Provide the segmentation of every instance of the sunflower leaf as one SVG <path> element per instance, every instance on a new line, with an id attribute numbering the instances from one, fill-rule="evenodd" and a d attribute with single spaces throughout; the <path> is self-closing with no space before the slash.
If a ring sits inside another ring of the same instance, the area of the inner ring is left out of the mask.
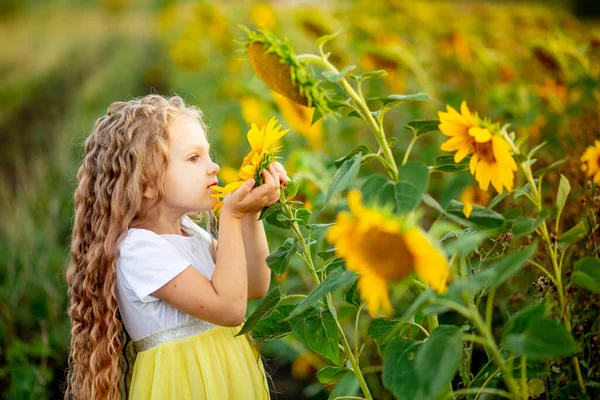
<path id="1" fill-rule="evenodd" d="M 464 212 L 463 214 L 464 203 L 455 200 L 451 200 L 446 211 L 446 215 L 453 215 L 453 216 L 470 222 L 470 223 L 481 227 L 490 228 L 498 227 L 503 225 L 505 221 L 502 215 L 490 209 L 480 206 L 474 205 L 470 216 L 468 219 L 464 219 Z"/>
<path id="2" fill-rule="evenodd" d="M 387 76 L 388 74 L 386 70 L 381 69 L 377 70 L 368 71 L 360 75 L 351 75 L 351 79 L 352 78 L 357 81 L 360 82 L 367 79 L 376 78 L 383 78 Z"/>
<path id="3" fill-rule="evenodd" d="M 504 328 L 503 341 L 507 347 L 533 360 L 540 360 L 567 356 L 575 353 L 579 350 L 579 346 L 564 326 L 564 325 L 553 319 L 546 317 L 544 305 L 538 304 L 529 307 L 521 311 L 508 320 Z"/>
<path id="4" fill-rule="evenodd" d="M 511 229 L 514 235 L 518 237 L 528 235 L 535 231 L 549 216 L 551 214 L 546 210 L 542 210 L 536 219 L 531 218 L 527 217 L 520 217 L 515 220 L 512 225 Z"/>
<path id="5" fill-rule="evenodd" d="M 340 363 L 339 345 L 339 334 L 336 322 L 331 313 L 327 310 L 323 308 L 313 308 L 306 311 L 300 316 L 290 322 L 290 326 L 299 339 L 313 351 L 329 359 L 337 365 Z"/>
<path id="6" fill-rule="evenodd" d="M 429 183 L 429 172 L 427 167 L 424 163 L 416 161 L 409 161 L 399 169 L 400 181 L 409 183 L 413 186 L 420 192 L 419 197 L 426 191 Z"/>
<path id="7" fill-rule="evenodd" d="M 295 197 L 298 191 L 299 186 L 297 182 L 293 180 L 291 180 L 287 182 L 287 183 L 284 190 L 286 199 L 289 199 Z"/>
<path id="8" fill-rule="evenodd" d="M 235 336 L 239 336 L 244 334 L 251 330 L 257 323 L 271 315 L 281 301 L 283 295 L 280 290 L 279 285 L 272 290 L 267 295 L 261 303 L 252 314 L 246 320 L 242 328 Z"/>
<path id="9" fill-rule="evenodd" d="M 269 341 L 281 338 L 292 332 L 289 322 L 283 321 L 292 311 L 297 306 L 294 304 L 280 304 L 269 316 L 260 320 L 252 329 L 252 338 L 253 338 L 259 341 Z"/>
<path id="10" fill-rule="evenodd" d="M 409 129 L 413 131 L 414 135 L 419 136 L 433 132 L 438 131 L 440 122 L 439 120 L 416 120 L 410 122 L 404 126 L 405 129 Z"/>
<path id="11" fill-rule="evenodd" d="M 366 155 L 372 153 L 368 146 L 362 144 L 354 148 L 343 157 L 339 158 L 336 160 L 334 162 L 335 167 L 338 168 L 346 161 L 349 159 L 351 159 L 354 155 L 358 154 L 362 154 Z"/>
<path id="12" fill-rule="evenodd" d="M 436 398 L 447 388 L 456 372 L 461 358 L 463 347 L 460 328 L 452 325 L 441 325 L 434 330 L 417 351 L 415 359 L 415 369 L 418 383 L 426 398 Z"/>
<path id="13" fill-rule="evenodd" d="M 571 279 L 573 283 L 590 291 L 596 294 L 600 294 L 600 261 L 594 257 L 585 257 L 575 262 L 573 273 Z"/>
<path id="14" fill-rule="evenodd" d="M 345 301 L 357 307 L 360 307 L 361 302 L 362 303 L 358 289 L 358 277 L 348 289 L 346 292 L 344 297 Z"/>
<path id="15" fill-rule="evenodd" d="M 338 383 L 341 379 L 347 372 L 352 371 L 348 368 L 344 367 L 326 366 L 318 371 L 316 375 L 319 382 L 330 385 L 334 385 Z"/>
<path id="16" fill-rule="evenodd" d="M 587 236 L 588 228 L 586 224 L 580 221 L 579 223 L 560 236 L 558 245 L 559 249 L 563 250 L 567 247 L 581 239 Z"/>
<path id="17" fill-rule="evenodd" d="M 571 186 L 569 181 L 564 175 L 560 174 L 560 181 L 558 190 L 556 203 L 557 209 L 557 214 L 556 218 L 557 224 L 560 219 L 561 214 L 567 201 L 568 196 L 571 189 Z"/>
<path id="18" fill-rule="evenodd" d="M 325 71 L 324 70 L 323 75 L 329 82 L 336 83 L 343 79 L 347 73 L 356 68 L 356 66 L 354 65 L 349 65 L 344 67 L 341 71 L 337 72 L 331 71 Z"/>
<path id="19" fill-rule="evenodd" d="M 359 153 L 344 161 L 344 162 L 336 172 L 329 187 L 326 198 L 323 208 L 327 205 L 333 196 L 340 192 L 355 178 L 359 171 L 362 157 L 360 153 Z"/>
<path id="20" fill-rule="evenodd" d="M 424 399 L 417 377 L 415 356 L 420 348 L 421 343 L 403 338 L 398 338 L 388 345 L 384 354 L 383 371 L 382 377 L 384 386 L 391 391 L 395 398 L 400 399 Z"/>
<path id="21" fill-rule="evenodd" d="M 328 293 L 337 288 L 345 286 L 357 278 L 357 275 L 353 272 L 349 270 L 345 270 L 340 268 L 333 271 L 315 288 L 309 293 L 309 295 L 300 302 L 292 313 L 288 316 L 286 320 L 294 318 L 312 306 L 319 300 L 325 296 Z"/>
<path id="22" fill-rule="evenodd" d="M 469 168 L 470 157 L 464 159 L 459 163 L 455 163 L 454 156 L 437 156 L 434 165 L 431 169 L 431 171 L 448 172 L 459 172 L 468 170 Z"/>
<path id="23" fill-rule="evenodd" d="M 268 266 L 272 270 L 278 275 L 283 275 L 287 269 L 290 261 L 292 257 L 298 249 L 298 243 L 297 239 L 286 239 L 283 246 L 279 247 L 276 251 L 267 256 L 266 261 Z"/>
<path id="24" fill-rule="evenodd" d="M 561 165 L 566 162 L 566 159 L 562 159 L 553 163 L 546 167 L 534 171 L 533 176 L 536 177 L 540 177 L 544 176 L 547 172 L 556 167 Z"/>
<path id="25" fill-rule="evenodd" d="M 339 30 L 331 34 L 325 35 L 318 38 L 315 43 L 316 46 L 319 50 L 321 53 L 323 50 L 323 46 L 328 42 L 332 40 L 339 35 L 342 31 L 342 29 Z"/>
<path id="26" fill-rule="evenodd" d="M 313 213 L 309 210 L 304 208 L 299 208 L 301 209 L 296 210 L 296 217 L 299 221 L 298 220 L 299 225 L 306 226 L 307 226 L 309 221 L 312 214 Z"/>

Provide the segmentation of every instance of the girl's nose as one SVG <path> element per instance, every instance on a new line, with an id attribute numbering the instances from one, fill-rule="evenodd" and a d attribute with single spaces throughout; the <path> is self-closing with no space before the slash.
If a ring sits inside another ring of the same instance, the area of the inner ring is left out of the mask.
<path id="1" fill-rule="evenodd" d="M 217 174 L 220 170 L 220 166 L 218 164 L 214 163 L 212 163 L 212 165 L 211 172 L 215 174 Z"/>

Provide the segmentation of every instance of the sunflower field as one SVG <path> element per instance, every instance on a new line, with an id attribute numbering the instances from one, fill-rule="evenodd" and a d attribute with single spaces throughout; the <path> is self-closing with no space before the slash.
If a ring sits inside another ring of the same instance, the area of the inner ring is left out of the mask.
<path id="1" fill-rule="evenodd" d="M 83 153 L 82 142 L 110 103 L 154 93 L 180 96 L 203 111 L 215 160 L 221 167 L 216 197 L 222 198 L 276 159 L 284 165 L 292 181 L 281 189 L 280 201 L 261 212 L 271 251 L 266 261 L 273 272 L 270 291 L 263 300 L 251 300 L 243 330 L 261 345 L 273 399 L 600 399 L 600 22 L 594 2 L 439 2 L 398 0 L 233 2 L 104 0 L 94 1 L 9 1 L 0 7 L 0 36 L 5 44 L 0 54 L 0 131 L 2 164 L 0 186 L 0 394 L 4 399 L 61 398 L 65 383 L 69 326 L 64 270 L 68 261 L 76 170 Z"/>

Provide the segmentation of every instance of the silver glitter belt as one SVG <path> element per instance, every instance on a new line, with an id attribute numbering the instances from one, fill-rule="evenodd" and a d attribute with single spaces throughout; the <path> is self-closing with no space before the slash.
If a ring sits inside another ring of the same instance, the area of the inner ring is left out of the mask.
<path id="1" fill-rule="evenodd" d="M 217 326 L 209 322 L 198 319 L 194 319 L 182 324 L 181 324 L 155 332 L 141 338 L 133 342 L 135 348 L 137 352 L 141 352 L 162 344 L 180 339 L 187 338 L 208 330 Z"/>

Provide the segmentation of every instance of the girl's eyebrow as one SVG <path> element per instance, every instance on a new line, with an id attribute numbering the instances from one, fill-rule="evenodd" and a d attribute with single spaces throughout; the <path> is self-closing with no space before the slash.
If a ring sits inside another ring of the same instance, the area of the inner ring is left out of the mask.
<path id="1" fill-rule="evenodd" d="M 188 148 L 188 151 L 195 150 L 200 150 L 204 149 L 205 146 L 203 145 L 193 145 Z M 210 150 L 210 144 L 208 144 L 208 150 Z"/>

